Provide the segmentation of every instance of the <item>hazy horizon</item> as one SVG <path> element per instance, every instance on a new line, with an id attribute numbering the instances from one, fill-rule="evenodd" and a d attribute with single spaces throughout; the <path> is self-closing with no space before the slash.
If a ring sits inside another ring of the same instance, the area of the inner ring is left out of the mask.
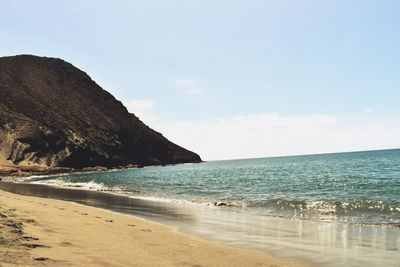
<path id="1" fill-rule="evenodd" d="M 27 54 L 62 58 L 89 74 L 98 84 L 111 93 L 144 122 L 177 144 L 200 154 L 203 160 L 217 160 L 391 149 L 400 148 L 400 107 L 397 102 L 400 97 L 400 54 L 398 28 L 400 20 L 397 14 L 400 3 L 395 1 L 318 1 L 312 0 L 290 1 L 185 1 L 181 0 L 161 1 L 115 1 L 111 4 L 105 1 L 48 1 L 34 2 L 21 0 L 3 3 L 4 14 L 0 17 L 0 33 L 2 37 L 0 56 Z"/>
<path id="2" fill-rule="evenodd" d="M 337 154 L 358 153 L 378 152 L 383 151 L 400 150 L 400 148 L 385 148 L 383 149 L 362 150 L 346 151 L 325 152 L 318 153 L 302 154 L 281 155 L 269 156 L 262 157 L 238 158 L 217 159 L 211 160 L 206 160 L 206 162 L 211 162 L 228 161 L 232 161 L 260 159 L 279 158 L 295 157 L 310 156 L 315 156 L 326 155 Z"/>

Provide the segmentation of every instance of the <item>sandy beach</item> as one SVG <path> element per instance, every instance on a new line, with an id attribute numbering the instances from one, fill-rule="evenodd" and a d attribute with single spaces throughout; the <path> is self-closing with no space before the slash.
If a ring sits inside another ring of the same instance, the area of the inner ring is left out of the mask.
<path id="1" fill-rule="evenodd" d="M 140 218 L 60 200 L 25 196 L 14 194 L 0 190 L 0 266 L 305 266 L 300 262 L 275 258 L 255 250 L 250 250 L 227 246 L 219 243 L 200 239 L 196 237 L 178 232 L 174 228 L 151 222 Z"/>

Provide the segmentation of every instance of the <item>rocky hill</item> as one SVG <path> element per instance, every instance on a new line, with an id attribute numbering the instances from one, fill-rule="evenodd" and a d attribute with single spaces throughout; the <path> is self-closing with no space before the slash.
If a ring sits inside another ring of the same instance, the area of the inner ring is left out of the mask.
<path id="1" fill-rule="evenodd" d="M 142 122 L 133 114 L 129 113 L 122 103 L 98 85 L 84 72 L 70 64 L 60 59 L 33 56 L 29 55 L 22 55 L 0 58 L 0 165 L 40 166 L 80 168 L 95 166 L 112 167 L 134 165 L 152 165 L 197 162 L 201 161 L 199 156 L 169 141 L 159 133 L 151 129 Z"/>

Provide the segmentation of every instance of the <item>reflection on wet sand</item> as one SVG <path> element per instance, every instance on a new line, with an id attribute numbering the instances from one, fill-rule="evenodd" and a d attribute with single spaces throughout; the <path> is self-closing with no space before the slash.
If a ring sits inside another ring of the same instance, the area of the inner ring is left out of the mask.
<path id="1" fill-rule="evenodd" d="M 0 189 L 10 192 L 24 195 L 57 199 L 71 201 L 82 204 L 106 209 L 117 212 L 141 216 L 155 220 L 158 218 L 163 221 L 176 221 L 189 222 L 195 219 L 189 213 L 185 213 L 181 210 L 176 208 L 159 203 L 114 194 L 95 191 L 73 189 L 54 187 L 45 185 L 31 184 L 0 182 Z"/>

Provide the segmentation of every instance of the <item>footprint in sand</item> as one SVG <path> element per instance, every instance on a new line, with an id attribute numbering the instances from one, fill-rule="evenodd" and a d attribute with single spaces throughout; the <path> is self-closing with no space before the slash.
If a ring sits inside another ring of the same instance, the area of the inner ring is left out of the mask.
<path id="1" fill-rule="evenodd" d="M 38 241 L 39 239 L 39 238 L 28 236 L 23 236 L 22 238 L 26 240 L 27 241 Z"/>
<path id="2" fill-rule="evenodd" d="M 59 245 L 64 247 L 68 247 L 73 246 L 73 244 L 69 242 L 63 241 L 65 242 L 60 242 Z"/>
<path id="3" fill-rule="evenodd" d="M 40 248 L 50 248 L 50 246 L 42 245 L 40 244 L 24 243 L 20 245 L 31 249 Z"/>
<path id="4" fill-rule="evenodd" d="M 63 208 L 59 208 L 59 210 L 66 210 Z"/>
<path id="5" fill-rule="evenodd" d="M 129 224 L 127 225 L 130 227 L 135 227 L 137 225 Z"/>
<path id="6" fill-rule="evenodd" d="M 114 221 L 112 220 L 106 220 L 104 221 L 112 223 Z"/>
<path id="7" fill-rule="evenodd" d="M 149 229 L 141 229 L 142 232 L 153 232 Z"/>
<path id="8" fill-rule="evenodd" d="M 42 257 L 37 257 L 39 258 L 34 258 L 34 260 L 39 261 L 45 261 L 49 259 L 50 258 Z"/>
<path id="9" fill-rule="evenodd" d="M 39 258 L 34 258 L 35 261 L 39 261 L 42 262 L 46 261 L 51 262 L 56 262 L 56 261 L 46 257 L 37 257 Z"/>
<path id="10" fill-rule="evenodd" d="M 95 216 L 95 218 L 100 219 L 103 217 L 97 216 Z"/>
<path id="11" fill-rule="evenodd" d="M 86 213 L 79 213 L 82 215 L 89 215 Z"/>
<path id="12" fill-rule="evenodd" d="M 33 219 L 26 219 L 23 221 L 30 224 L 35 223 L 37 222 Z"/>

